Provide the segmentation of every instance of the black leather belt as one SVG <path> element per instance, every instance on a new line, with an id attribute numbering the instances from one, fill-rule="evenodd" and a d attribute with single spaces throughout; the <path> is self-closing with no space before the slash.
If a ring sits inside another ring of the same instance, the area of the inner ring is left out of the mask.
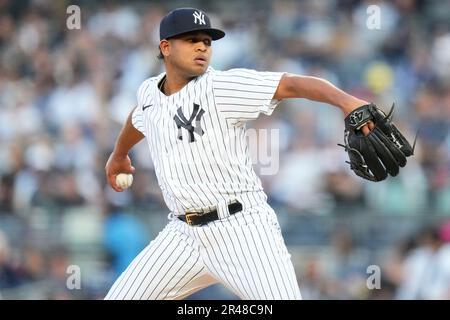
<path id="1" fill-rule="evenodd" d="M 195 212 L 186 212 L 186 214 L 178 217 L 181 220 L 185 222 L 191 226 L 203 225 L 208 223 L 219 219 L 217 209 L 205 213 Z M 240 202 L 237 201 L 228 205 L 228 210 L 231 215 L 241 211 L 243 207 Z"/>

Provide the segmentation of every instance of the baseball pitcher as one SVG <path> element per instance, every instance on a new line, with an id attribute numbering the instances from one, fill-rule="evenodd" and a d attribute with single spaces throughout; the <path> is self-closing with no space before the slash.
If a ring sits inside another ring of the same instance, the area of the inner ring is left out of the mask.
<path id="1" fill-rule="evenodd" d="M 386 115 L 374 105 L 345 93 L 328 82 L 318 78 L 273 72 L 261 72 L 245 69 L 219 71 L 209 67 L 212 51 L 212 42 L 225 36 L 224 32 L 211 26 L 210 18 L 202 11 L 192 8 L 181 8 L 168 13 L 160 23 L 160 58 L 164 60 L 165 72 L 142 83 L 137 92 L 137 105 L 130 114 L 120 133 L 105 168 L 108 181 L 114 190 L 121 192 L 122 188 L 116 184 L 116 176 L 121 173 L 135 173 L 127 153 L 138 142 L 146 137 L 160 188 L 170 212 L 168 224 L 132 262 L 116 281 L 107 294 L 106 299 L 181 299 L 214 283 L 221 283 L 243 299 L 301 299 L 299 287 L 289 253 L 285 245 L 275 213 L 267 203 L 267 197 L 253 168 L 246 140 L 246 122 L 255 119 L 262 113 L 270 115 L 281 100 L 288 98 L 305 98 L 334 105 L 342 110 L 345 118 L 344 148 L 349 154 L 351 169 L 361 177 L 375 181 L 383 180 L 389 175 L 396 175 L 406 163 L 406 157 L 413 153 L 413 149 L 391 121 L 391 115 Z"/>

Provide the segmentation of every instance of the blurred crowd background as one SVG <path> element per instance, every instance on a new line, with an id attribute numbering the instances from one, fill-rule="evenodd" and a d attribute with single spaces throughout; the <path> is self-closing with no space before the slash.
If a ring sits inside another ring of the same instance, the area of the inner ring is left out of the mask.
<path id="1" fill-rule="evenodd" d="M 345 152 L 335 144 L 343 140 L 343 116 L 336 108 L 300 99 L 284 101 L 271 117 L 263 116 L 247 125 L 252 128 L 270 130 L 259 135 L 258 146 L 273 145 L 271 159 L 280 163 L 276 175 L 260 175 L 270 202 L 276 211 L 296 269 L 304 299 L 449 299 L 450 292 L 450 2 L 438 0 L 363 1 L 359 0 L 299 1 L 258 0 L 252 1 L 100 1 L 0 0 L 0 297 L 4 299 L 102 299 L 115 279 L 131 260 L 166 224 L 168 211 L 163 202 L 145 142 L 138 144 L 131 155 L 137 170 L 132 188 L 122 193 L 115 193 L 106 183 L 103 168 L 123 122 L 136 102 L 136 90 L 142 81 L 163 71 L 163 64 L 158 60 L 159 21 L 168 11 L 181 6 L 191 6 L 206 10 L 214 24 L 227 31 L 224 39 L 213 43 L 213 68 L 220 69 L 241 67 L 272 71 L 283 71 L 325 78 L 352 94 L 378 104 L 387 110 L 394 101 L 397 107 L 394 120 L 411 141 L 420 127 L 416 153 L 398 176 L 379 183 L 368 183 L 356 177 L 347 166 Z M 236 299 L 223 286 L 213 286 L 190 298 Z M 66 8 L 73 3 L 81 8 L 81 30 L 68 30 Z M 376 5 L 380 13 L 380 28 L 372 28 L 366 23 L 372 12 L 369 5 Z M 68 286 L 68 280 L 77 266 L 81 272 L 80 289 Z M 266 164 L 255 158 L 255 170 L 261 174 Z M 271 130 L 278 130 L 280 139 L 269 139 Z M 376 270 L 381 272 L 378 284 Z"/>

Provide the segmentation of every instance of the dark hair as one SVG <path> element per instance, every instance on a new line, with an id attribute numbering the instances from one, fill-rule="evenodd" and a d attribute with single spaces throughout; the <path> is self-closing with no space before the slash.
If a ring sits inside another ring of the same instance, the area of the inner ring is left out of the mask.
<path id="1" fill-rule="evenodd" d="M 157 59 L 162 60 L 164 59 L 164 57 L 160 48 L 161 47 L 158 47 L 159 51 L 159 54 L 157 55 Z"/>

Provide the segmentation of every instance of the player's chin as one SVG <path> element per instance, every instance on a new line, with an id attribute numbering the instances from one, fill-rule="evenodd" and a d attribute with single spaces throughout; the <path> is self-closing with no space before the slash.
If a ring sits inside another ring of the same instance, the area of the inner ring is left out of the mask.
<path id="1" fill-rule="evenodd" d="M 208 64 L 204 64 L 206 65 L 195 65 L 192 69 L 191 67 L 191 72 L 193 76 L 199 76 L 205 73 L 208 67 Z"/>

